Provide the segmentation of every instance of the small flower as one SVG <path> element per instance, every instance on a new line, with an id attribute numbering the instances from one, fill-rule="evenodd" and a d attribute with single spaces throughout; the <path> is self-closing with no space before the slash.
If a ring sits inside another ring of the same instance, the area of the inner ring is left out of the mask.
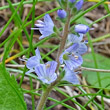
<path id="1" fill-rule="evenodd" d="M 32 28 L 30 29 L 39 30 L 42 35 L 42 37 L 41 35 L 39 39 L 45 38 L 46 37 L 54 33 L 53 28 L 54 28 L 54 24 L 50 16 L 48 15 L 50 14 L 46 14 L 44 17 L 44 22 L 40 20 L 38 20 L 36 21 L 40 24 L 36 24 L 34 25 L 38 28 Z"/>
<path id="2" fill-rule="evenodd" d="M 87 25 L 81 24 L 79 24 L 75 26 L 75 32 L 83 34 L 87 33 L 90 29 Z"/>
<path id="3" fill-rule="evenodd" d="M 72 70 L 68 69 L 65 65 L 64 69 L 65 71 L 65 75 L 63 79 L 61 79 L 69 82 L 73 84 L 79 84 L 79 81 L 76 74 L 79 72 L 74 72 L 74 70 Z"/>
<path id="4" fill-rule="evenodd" d="M 66 66 L 71 70 L 76 68 L 80 66 L 83 62 L 83 60 L 80 54 L 78 53 L 82 53 L 82 50 L 79 44 L 77 43 L 74 44 L 65 50 L 61 55 L 59 59 L 59 60 L 61 64 L 65 63 Z"/>
<path id="5" fill-rule="evenodd" d="M 82 43 L 75 43 L 71 46 L 65 50 L 67 52 L 78 55 L 81 55 L 87 52 L 87 45 L 86 47 L 85 42 L 80 42 Z"/>
<path id="6" fill-rule="evenodd" d="M 58 17 L 62 19 L 66 18 L 67 14 L 65 10 L 58 10 L 57 13 Z"/>
<path id="7" fill-rule="evenodd" d="M 35 70 L 35 66 L 40 64 L 41 57 L 40 54 L 38 47 L 35 51 L 36 52 L 36 56 L 33 56 L 29 58 L 26 62 L 26 67 L 31 70 L 28 71 L 28 72 L 25 73 L 28 74 L 35 71 L 34 68 Z"/>
<path id="8" fill-rule="evenodd" d="M 83 39 L 83 34 L 80 34 L 79 32 L 79 36 L 74 34 L 69 34 L 67 40 L 69 41 L 67 42 L 74 43 L 80 43 Z"/>
<path id="9" fill-rule="evenodd" d="M 81 9 L 84 2 L 85 1 L 81 0 L 77 2 L 75 6 L 79 12 L 80 8 Z"/>
<path id="10" fill-rule="evenodd" d="M 81 42 L 80 44 L 79 42 L 79 47 L 76 52 L 76 53 L 81 55 L 87 52 L 87 45 L 86 47 L 85 42 Z"/>
<path id="11" fill-rule="evenodd" d="M 79 37 L 78 35 L 70 34 L 68 36 L 68 42 L 67 43 L 69 44 L 74 43 L 72 44 L 77 43 L 78 43 L 79 46 L 76 51 L 77 54 L 81 55 L 87 52 L 87 48 L 86 43 L 89 43 L 87 41 L 81 42 L 83 38 L 83 34 L 79 34 Z M 71 51 L 72 45 L 71 47 L 66 50 L 69 50 L 70 49 Z"/>
<path id="12" fill-rule="evenodd" d="M 69 0 L 69 2 L 73 3 L 77 0 Z"/>
<path id="13" fill-rule="evenodd" d="M 57 62 L 55 61 L 50 61 L 45 64 L 40 64 L 35 67 L 35 71 L 38 76 L 38 80 L 39 79 L 44 83 L 49 84 L 53 82 L 57 79 L 57 74 L 55 72 L 57 66 Z"/>

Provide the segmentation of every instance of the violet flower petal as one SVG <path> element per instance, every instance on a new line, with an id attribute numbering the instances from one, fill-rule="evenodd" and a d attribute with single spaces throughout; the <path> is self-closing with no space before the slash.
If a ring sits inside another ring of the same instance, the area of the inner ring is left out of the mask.
<path id="1" fill-rule="evenodd" d="M 45 78 L 47 77 L 46 71 L 46 67 L 45 64 L 40 64 L 35 67 L 35 71 L 39 78 L 41 77 L 42 79 L 42 77 Z"/>
<path id="2" fill-rule="evenodd" d="M 54 24 L 50 16 L 48 15 L 50 14 L 46 14 L 44 17 L 44 21 L 45 25 L 50 27 L 54 27 Z"/>
<path id="3" fill-rule="evenodd" d="M 74 43 L 74 44 L 65 50 L 65 52 L 71 53 L 76 51 L 79 47 L 79 44 L 78 43 Z"/>
<path id="4" fill-rule="evenodd" d="M 75 56 L 69 55 L 69 60 L 64 60 L 64 61 L 66 65 L 70 70 L 75 69 L 80 66 L 81 66 L 81 65 L 83 62 L 83 60 L 81 56 L 77 56 L 77 58 L 73 57 Z"/>
<path id="5" fill-rule="evenodd" d="M 81 0 L 77 2 L 75 6 L 76 7 L 78 11 L 82 8 L 84 2 L 85 1 Z"/>
<path id="6" fill-rule="evenodd" d="M 73 65 L 74 70 L 75 69 L 80 66 L 82 65 L 83 61 L 82 55 L 81 57 L 80 55 L 75 57 L 78 57 L 76 58 L 71 55 L 72 56 L 69 56 L 70 59 Z"/>
<path id="7" fill-rule="evenodd" d="M 37 57 L 40 61 L 41 57 L 40 52 L 38 48 L 35 50 L 35 52 Z"/>
<path id="8" fill-rule="evenodd" d="M 78 36 L 74 34 L 69 34 L 68 36 L 68 40 L 67 38 L 68 42 L 75 43 L 80 43 L 81 42 L 83 38 L 83 34 L 79 34 L 79 36 Z"/>
<path id="9" fill-rule="evenodd" d="M 33 69 L 36 65 L 40 64 L 41 57 L 40 54 L 38 47 L 35 51 L 36 52 L 36 56 L 33 56 L 28 59 L 26 63 L 27 68 L 29 69 Z"/>
<path id="10" fill-rule="evenodd" d="M 57 66 L 57 62 L 55 61 L 48 61 L 46 64 L 46 74 L 47 72 L 49 76 L 53 75 L 53 72 L 54 74 Z"/>
<path id="11" fill-rule="evenodd" d="M 65 10 L 58 10 L 57 13 L 58 17 L 62 19 L 66 18 L 67 14 Z"/>
<path id="12" fill-rule="evenodd" d="M 81 24 L 79 24 L 75 26 L 75 32 L 83 34 L 86 34 L 90 29 L 87 25 Z"/>
<path id="13" fill-rule="evenodd" d="M 76 73 L 77 72 L 75 72 L 72 70 L 71 70 L 66 67 L 64 67 L 65 73 L 65 75 L 63 79 L 61 79 L 69 82 L 73 84 L 79 84 L 78 77 L 77 79 Z"/>
<path id="14" fill-rule="evenodd" d="M 76 53 L 81 55 L 87 52 L 87 45 L 86 47 L 85 43 L 81 43 L 80 42 L 79 47 L 76 52 L 78 52 Z"/>
<path id="15" fill-rule="evenodd" d="M 36 65 L 40 63 L 40 60 L 36 57 L 38 56 L 33 56 L 29 58 L 26 63 L 26 67 L 29 69 L 33 69 Z"/>
<path id="16" fill-rule="evenodd" d="M 55 71 L 55 67 L 56 69 L 55 65 L 54 68 L 51 67 L 53 66 L 50 65 L 51 69 L 53 69 L 53 70 L 47 70 L 47 68 L 45 64 L 40 64 L 35 67 L 35 71 L 38 76 L 39 79 L 44 83 L 45 83 L 49 84 L 56 80 L 57 76 L 55 72 L 53 73 L 47 73 L 50 72 Z M 50 61 L 48 64 L 52 64 L 54 62 L 50 63 Z"/>
<path id="17" fill-rule="evenodd" d="M 28 74 L 35 71 L 34 69 L 31 69 L 24 74 Z"/>

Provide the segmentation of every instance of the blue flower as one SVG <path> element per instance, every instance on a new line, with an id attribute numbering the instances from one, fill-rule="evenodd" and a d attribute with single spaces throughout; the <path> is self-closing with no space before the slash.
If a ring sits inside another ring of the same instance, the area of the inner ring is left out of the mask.
<path id="1" fill-rule="evenodd" d="M 36 24 L 34 25 L 38 28 L 32 28 L 30 29 L 39 30 L 42 35 L 42 37 L 41 35 L 39 39 L 45 38 L 46 37 L 54 33 L 53 28 L 54 28 L 54 24 L 50 16 L 48 15 L 50 14 L 46 14 L 44 17 L 44 22 L 40 20 L 36 21 L 40 24 Z"/>
<path id="2" fill-rule="evenodd" d="M 66 18 L 67 14 L 65 10 L 58 10 L 57 13 L 58 17 L 62 19 Z"/>
<path id="3" fill-rule="evenodd" d="M 65 65 L 64 69 L 65 71 L 65 75 L 63 79 L 61 79 L 69 82 L 73 84 L 79 84 L 79 81 L 76 74 L 79 72 L 74 72 L 74 70 L 72 70 L 68 69 Z"/>
<path id="4" fill-rule="evenodd" d="M 79 43 L 75 43 L 64 51 L 77 55 L 81 55 L 87 52 L 87 45 L 86 47 L 85 42 L 81 42 Z"/>
<path id="5" fill-rule="evenodd" d="M 79 25 L 75 25 L 75 32 L 82 34 L 83 34 L 87 33 L 90 29 L 87 25 L 81 24 L 77 24 Z"/>
<path id="6" fill-rule="evenodd" d="M 81 0 L 77 2 L 75 6 L 79 12 L 80 8 L 81 9 L 84 2 L 85 1 Z"/>
<path id="7" fill-rule="evenodd" d="M 80 66 L 81 66 L 82 62 L 83 64 L 83 58 L 82 60 L 81 54 L 85 51 L 81 50 L 84 49 L 78 44 L 80 43 L 76 43 L 74 44 L 68 48 L 63 52 L 59 58 L 59 60 L 61 64 L 65 63 L 66 66 L 71 70 L 72 70 Z"/>
<path id="8" fill-rule="evenodd" d="M 40 64 L 35 67 L 35 71 L 38 76 L 38 80 L 39 79 L 44 83 L 49 84 L 53 82 L 57 79 L 57 74 L 55 72 L 57 66 L 57 62 L 55 61 L 50 61 L 45 64 Z"/>
<path id="9" fill-rule="evenodd" d="M 36 56 L 33 56 L 28 59 L 26 63 L 26 67 L 29 69 L 31 69 L 25 73 L 28 74 L 35 71 L 34 68 L 35 70 L 35 66 L 40 64 L 41 57 L 40 54 L 38 47 L 35 51 L 36 52 Z"/>
<path id="10" fill-rule="evenodd" d="M 78 43 L 79 47 L 77 48 L 76 53 L 81 55 L 87 52 L 87 48 L 86 43 L 89 43 L 87 41 L 81 42 L 83 38 L 83 34 L 79 34 L 79 37 L 78 35 L 70 34 L 68 36 L 68 41 L 71 45 L 71 43 L 75 44 L 73 43 Z M 72 46 L 69 48 L 71 51 Z M 67 50 L 68 50 L 68 49 L 67 48 Z"/>
<path id="11" fill-rule="evenodd" d="M 73 3 L 77 0 L 69 0 L 69 2 Z"/>
<path id="12" fill-rule="evenodd" d="M 80 34 L 79 32 L 79 36 L 74 34 L 69 34 L 67 40 L 69 43 L 80 43 L 83 39 L 83 34 Z"/>

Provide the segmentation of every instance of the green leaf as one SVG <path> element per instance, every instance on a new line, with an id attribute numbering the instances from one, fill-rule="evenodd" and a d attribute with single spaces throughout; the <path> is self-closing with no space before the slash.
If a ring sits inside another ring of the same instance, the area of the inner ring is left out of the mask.
<path id="1" fill-rule="evenodd" d="M 9 74 L 3 66 L 4 65 L 0 65 L 0 110 L 27 110 L 26 104 L 25 104 L 22 92 L 21 92 L 19 87 L 18 86 L 14 76 L 10 76 Z"/>
<path id="2" fill-rule="evenodd" d="M 106 57 L 99 54 L 96 54 L 95 52 L 95 56 L 96 56 L 99 69 L 103 69 L 108 70 L 109 69 L 110 71 L 110 59 Z M 97 73 L 95 72 L 87 71 L 83 71 L 83 76 L 85 76 L 89 84 L 90 84 L 96 87 L 99 87 L 99 85 L 97 77 Z M 84 61 L 82 66 L 91 68 L 95 68 L 93 58 L 91 53 L 87 54 L 83 56 Z M 109 83 L 110 85 L 110 73 L 103 73 L 101 72 L 99 73 L 100 75 L 102 87 L 104 87 L 108 85 Z M 110 88 L 109 86 L 108 88 Z"/>

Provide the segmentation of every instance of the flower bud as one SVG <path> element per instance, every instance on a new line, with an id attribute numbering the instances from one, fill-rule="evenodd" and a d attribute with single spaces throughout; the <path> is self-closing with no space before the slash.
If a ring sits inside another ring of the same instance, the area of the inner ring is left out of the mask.
<path id="1" fill-rule="evenodd" d="M 84 1 L 82 0 L 81 0 L 77 2 L 75 6 L 77 8 L 78 12 L 82 7 Z"/>
<path id="2" fill-rule="evenodd" d="M 64 10 L 58 10 L 57 13 L 58 17 L 62 19 L 64 19 L 67 15 L 66 11 Z"/>
<path id="3" fill-rule="evenodd" d="M 84 34 L 88 32 L 90 29 L 87 25 L 81 24 L 79 24 L 75 26 L 75 32 Z"/>
<path id="4" fill-rule="evenodd" d="M 69 2 L 73 3 L 77 0 L 69 0 Z"/>

